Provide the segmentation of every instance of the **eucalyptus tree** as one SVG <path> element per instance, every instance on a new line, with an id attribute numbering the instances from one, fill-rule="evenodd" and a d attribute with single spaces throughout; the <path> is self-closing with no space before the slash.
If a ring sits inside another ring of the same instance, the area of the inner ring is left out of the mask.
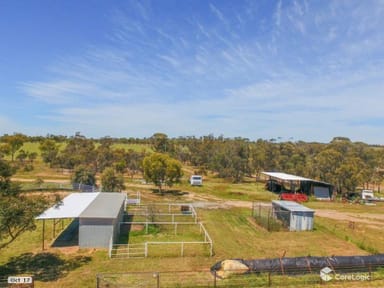
<path id="1" fill-rule="evenodd" d="M 219 177 L 226 178 L 231 178 L 234 183 L 238 183 L 242 181 L 243 177 L 250 174 L 251 169 L 249 163 L 250 155 L 248 142 L 242 139 L 234 139 L 236 140 L 224 141 L 215 145 L 217 145 L 211 165 L 211 169 L 217 172 Z"/>
<path id="2" fill-rule="evenodd" d="M 95 186 L 96 184 L 96 173 L 95 169 L 88 167 L 84 165 L 79 165 L 75 167 L 73 172 L 71 176 L 71 183 L 74 184 L 86 185 Z"/>
<path id="3" fill-rule="evenodd" d="M 96 157 L 95 144 L 93 140 L 79 137 L 75 137 L 70 139 L 64 149 L 60 151 L 57 160 L 60 167 L 69 169 L 73 169 L 79 165 L 92 165 L 96 166 Z"/>
<path id="4" fill-rule="evenodd" d="M 20 187 L 10 179 L 15 172 L 11 165 L 4 160 L 0 160 L 0 249 L 4 248 L 17 239 L 22 233 L 36 229 L 34 218 L 44 211 L 50 202 L 42 196 L 26 196 L 20 192 Z"/>
<path id="5" fill-rule="evenodd" d="M 143 167 L 144 177 L 146 181 L 154 183 L 158 188 L 160 193 L 163 193 L 163 186 L 166 185 L 170 187 L 174 185 L 175 183 L 179 183 L 183 174 L 182 169 L 181 163 L 177 160 L 170 157 L 169 155 L 161 153 L 154 153 L 143 158 Z"/>
<path id="6" fill-rule="evenodd" d="M 59 145 L 55 140 L 46 138 L 48 139 L 41 140 L 39 147 L 39 151 L 40 149 L 41 156 L 44 162 L 49 164 L 51 168 L 56 161 L 56 160 L 59 153 Z"/>
<path id="7" fill-rule="evenodd" d="M 113 141 L 109 138 L 104 138 L 100 141 L 101 145 L 96 148 L 95 153 L 96 158 L 95 160 L 96 166 L 97 171 L 103 171 L 105 168 L 113 166 L 115 161 L 114 153 L 112 147 Z"/>
<path id="8" fill-rule="evenodd" d="M 102 191 L 109 192 L 120 192 L 125 189 L 124 180 L 123 175 L 117 173 L 115 169 L 111 167 L 106 167 L 108 168 L 105 168 L 101 175 L 101 181 Z"/>
<path id="9" fill-rule="evenodd" d="M 173 145 L 171 141 L 166 134 L 162 133 L 154 133 L 150 139 L 151 144 L 152 148 L 155 152 L 164 153 L 171 153 L 173 150 Z"/>
<path id="10" fill-rule="evenodd" d="M 20 133 L 16 133 L 12 135 L 6 135 L 2 136 L 2 140 L 9 148 L 8 150 L 11 156 L 12 163 L 14 160 L 14 158 L 17 151 L 22 147 L 27 138 L 28 137 Z"/>

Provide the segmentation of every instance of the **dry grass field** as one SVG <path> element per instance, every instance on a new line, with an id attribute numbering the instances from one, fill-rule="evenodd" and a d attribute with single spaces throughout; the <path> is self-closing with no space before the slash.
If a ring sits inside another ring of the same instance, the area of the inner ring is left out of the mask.
<path id="1" fill-rule="evenodd" d="M 163 255 L 156 257 L 133 259 L 109 259 L 107 249 L 80 249 L 76 246 L 61 248 L 50 248 L 53 238 L 52 224 L 46 225 L 46 249 L 42 252 L 42 223 L 37 221 L 37 230 L 25 233 L 8 247 L 0 251 L 0 278 L 15 274 L 34 275 L 36 280 L 35 287 L 96 287 L 96 275 L 111 273 L 190 271 L 208 271 L 211 266 L 218 261 L 233 258 L 241 258 L 245 259 L 305 256 L 358 255 L 365 255 L 384 252 L 384 236 L 382 230 L 384 202 L 373 206 L 335 202 L 318 202 L 312 200 L 304 205 L 316 210 L 314 231 L 308 232 L 269 232 L 257 225 L 251 215 L 252 202 L 270 203 L 277 196 L 265 190 L 263 185 L 252 180 L 242 184 L 232 184 L 211 175 L 206 178 L 202 187 L 192 187 L 187 184 L 187 175 L 182 184 L 177 185 L 162 195 L 158 194 L 153 186 L 145 184 L 138 178 L 126 180 L 127 191 L 130 196 L 140 192 L 143 203 L 194 203 L 199 217 L 199 221 L 203 222 L 213 241 L 214 257 L 197 254 L 193 256 L 177 257 L 167 257 Z M 40 177 L 47 181 L 68 181 L 70 176 L 62 171 L 51 170 L 38 161 L 33 172 L 20 172 L 14 178 L 26 181 Z M 384 280 L 376 280 L 371 282 L 326 283 L 325 287 L 384 287 Z M 306 286 L 304 281 L 299 286 Z M 312 283 L 306 287 L 313 287 Z"/>

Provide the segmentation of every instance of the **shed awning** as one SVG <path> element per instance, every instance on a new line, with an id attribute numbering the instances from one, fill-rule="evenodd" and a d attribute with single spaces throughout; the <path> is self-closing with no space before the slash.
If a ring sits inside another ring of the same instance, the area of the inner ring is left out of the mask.
<path id="1" fill-rule="evenodd" d="M 261 172 L 262 174 L 284 181 L 307 181 L 316 183 L 320 183 L 331 186 L 331 184 L 329 183 L 313 179 L 303 177 L 285 173 L 279 172 Z"/>
<path id="2" fill-rule="evenodd" d="M 275 178 L 282 180 L 289 181 L 317 181 L 311 179 L 299 176 L 289 174 L 280 172 L 262 172 L 262 174 Z"/>
<path id="3" fill-rule="evenodd" d="M 51 207 L 41 214 L 35 218 L 39 220 L 46 219 L 53 219 L 74 218 L 78 218 L 81 214 L 94 200 L 100 193 L 75 193 L 71 194 L 66 197 L 57 205 Z"/>
<path id="4" fill-rule="evenodd" d="M 50 219 L 79 218 L 112 218 L 116 217 L 120 210 L 121 206 L 125 202 L 126 196 L 124 193 L 100 192 L 95 192 L 87 193 L 81 192 L 83 193 L 73 193 L 64 198 L 61 202 L 53 206 L 37 217 L 36 218 L 37 220 Z"/>

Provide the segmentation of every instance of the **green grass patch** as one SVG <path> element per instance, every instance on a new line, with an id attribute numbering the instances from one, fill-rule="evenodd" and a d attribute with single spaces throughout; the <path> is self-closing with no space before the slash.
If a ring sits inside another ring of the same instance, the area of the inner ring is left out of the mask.
<path id="1" fill-rule="evenodd" d="M 352 227 L 348 221 L 340 221 L 332 219 L 327 218 L 317 217 L 315 223 L 315 228 L 320 231 L 324 231 L 325 233 L 333 235 L 338 238 L 354 245 L 358 248 L 367 253 L 372 254 L 376 254 L 384 252 L 384 238 L 382 234 L 381 227 L 375 228 L 371 226 L 364 223 L 355 223 Z"/>

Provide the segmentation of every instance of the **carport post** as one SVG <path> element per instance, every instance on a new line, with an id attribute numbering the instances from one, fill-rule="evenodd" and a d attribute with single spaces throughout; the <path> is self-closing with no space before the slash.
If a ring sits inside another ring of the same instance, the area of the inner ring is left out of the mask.
<path id="1" fill-rule="evenodd" d="M 45 219 L 43 219 L 42 235 L 42 249 L 44 252 L 44 247 L 45 233 Z"/>

